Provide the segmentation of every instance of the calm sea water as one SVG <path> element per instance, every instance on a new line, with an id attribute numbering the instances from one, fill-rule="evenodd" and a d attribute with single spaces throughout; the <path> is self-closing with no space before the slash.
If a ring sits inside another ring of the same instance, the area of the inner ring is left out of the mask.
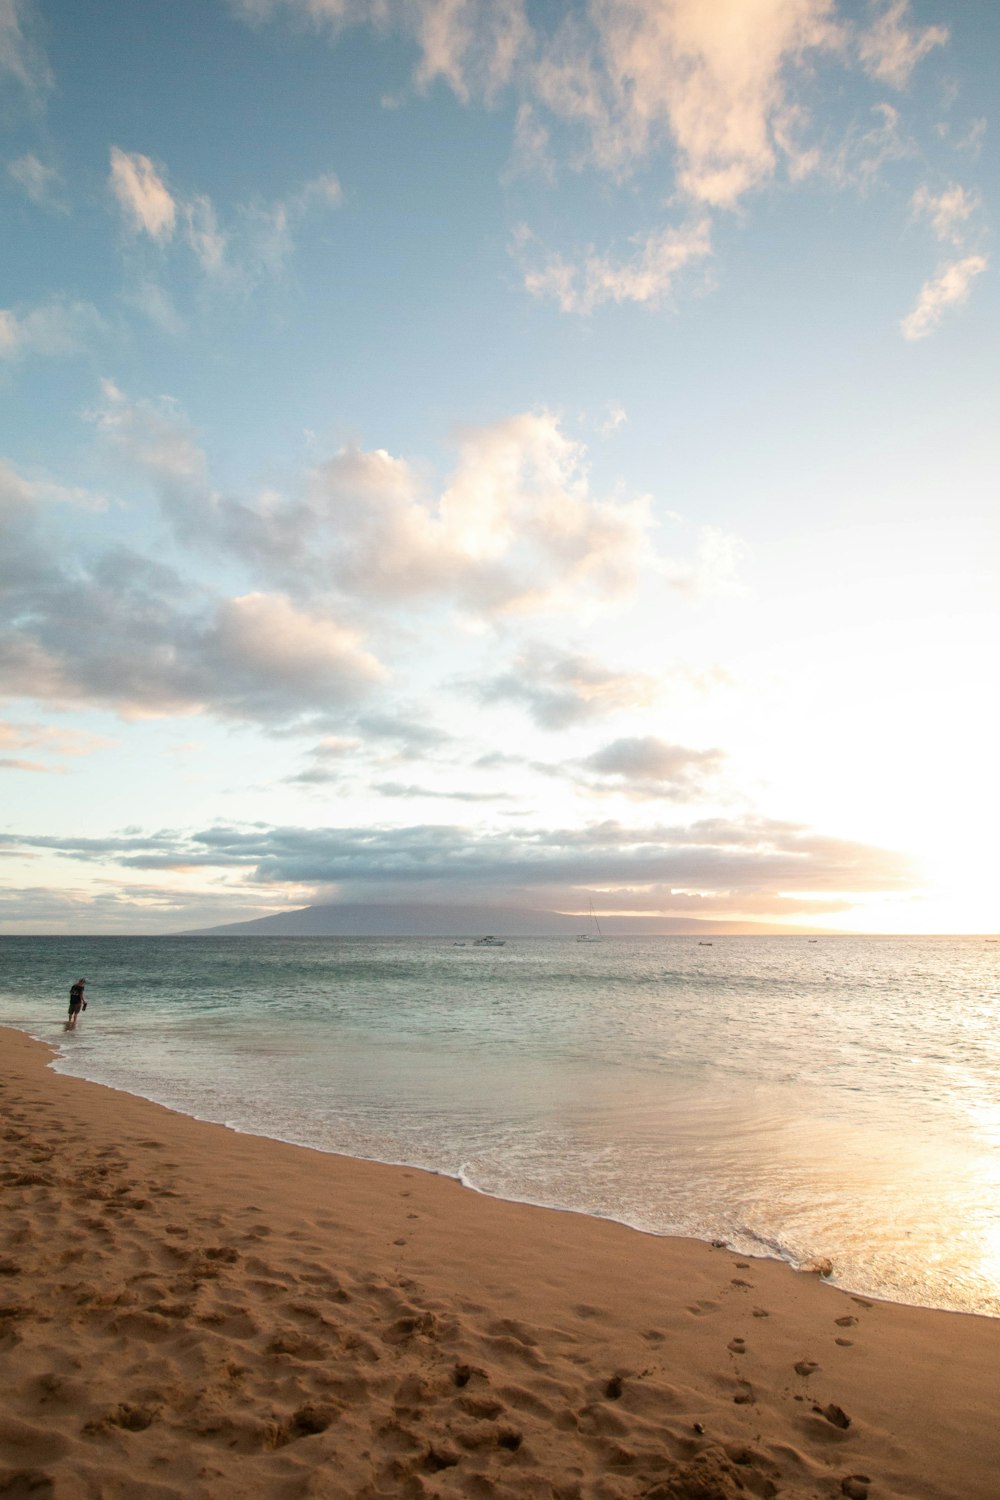
<path id="1" fill-rule="evenodd" d="M 22 938 L 0 937 L 0 1020 L 59 1046 L 58 1070 L 145 1096 L 194 1116 L 321 1149 L 446 1172 L 489 1194 L 614 1218 L 644 1230 L 726 1241 L 740 1250 L 802 1262 L 828 1256 L 838 1285 L 893 1300 L 1000 1315 L 1000 945 L 976 939 L 757 938 L 648 938 L 585 944 L 563 939 L 515 939 L 493 951 L 432 939 Z M 62 1032 L 68 986 L 81 974 L 87 977 L 90 1008 L 75 1035 Z"/>

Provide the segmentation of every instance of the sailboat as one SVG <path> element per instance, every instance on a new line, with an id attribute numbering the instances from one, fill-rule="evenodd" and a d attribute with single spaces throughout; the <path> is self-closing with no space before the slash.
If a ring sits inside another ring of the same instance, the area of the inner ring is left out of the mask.
<path id="1" fill-rule="evenodd" d="M 598 920 L 594 911 L 593 902 L 591 898 L 590 903 L 590 916 L 592 928 L 586 932 L 578 934 L 576 940 L 578 942 L 601 942 L 603 938 Z"/>

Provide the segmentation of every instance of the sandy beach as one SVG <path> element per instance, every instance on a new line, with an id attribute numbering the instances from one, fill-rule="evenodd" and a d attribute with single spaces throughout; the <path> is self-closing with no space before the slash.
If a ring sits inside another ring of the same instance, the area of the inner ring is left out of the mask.
<path id="1" fill-rule="evenodd" d="M 135 1097 L 53 1074 L 49 1049 L 18 1032 L 3 1030 L 0 1254 L 0 1496 L 83 1497 L 515 1496 L 729 1500 L 739 1496 L 995 1498 L 1000 1450 L 996 1414 L 1000 1321 L 870 1302 L 773 1262 L 745 1260 L 723 1247 L 647 1236 L 608 1222 L 491 1200 L 442 1177 L 312 1152 L 193 1121 Z"/>

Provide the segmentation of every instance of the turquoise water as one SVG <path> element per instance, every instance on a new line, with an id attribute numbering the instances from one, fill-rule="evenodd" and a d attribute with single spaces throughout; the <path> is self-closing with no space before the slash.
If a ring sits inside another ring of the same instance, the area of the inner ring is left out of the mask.
<path id="1" fill-rule="evenodd" d="M 778 1255 L 796 1264 L 827 1256 L 839 1285 L 892 1300 L 1000 1314 L 1000 946 L 980 939 L 756 938 L 648 938 L 581 944 L 565 939 L 511 939 L 503 949 L 478 949 L 435 939 L 39 938 L 0 938 L 0 1020 L 59 1046 L 58 1068 L 235 1128 L 358 1157 L 411 1164 L 457 1176 L 482 1192 L 619 1219 L 644 1230 L 726 1241 L 747 1253 Z M 75 1035 L 62 1032 L 68 986 L 84 974 L 90 1007 Z"/>

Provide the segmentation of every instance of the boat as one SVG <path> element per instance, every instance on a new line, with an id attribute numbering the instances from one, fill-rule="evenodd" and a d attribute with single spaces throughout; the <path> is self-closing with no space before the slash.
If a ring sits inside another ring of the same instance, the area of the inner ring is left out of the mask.
<path id="1" fill-rule="evenodd" d="M 499 938 L 492 935 L 487 935 L 474 940 L 473 946 L 480 947 L 501 947 L 505 945 L 505 939 Z"/>
<path id="2" fill-rule="evenodd" d="M 576 938 L 576 942 L 599 942 L 603 941 L 603 937 L 598 920 L 594 911 L 592 898 L 590 904 L 590 917 L 592 925 L 592 929 L 586 932 L 578 934 Z"/>

